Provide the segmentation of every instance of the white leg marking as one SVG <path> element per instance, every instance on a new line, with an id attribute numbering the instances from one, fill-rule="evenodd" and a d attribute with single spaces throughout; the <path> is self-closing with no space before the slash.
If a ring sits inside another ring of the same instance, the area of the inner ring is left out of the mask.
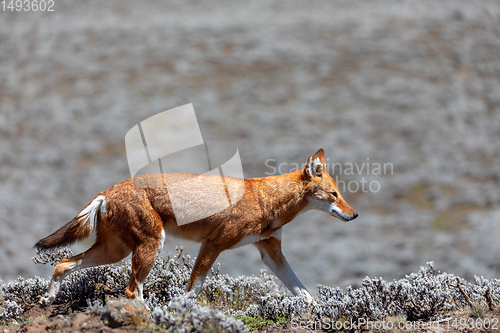
<path id="1" fill-rule="evenodd" d="M 160 253 L 163 248 L 165 239 L 166 237 L 165 230 L 163 229 L 160 236 L 160 244 L 158 250 L 158 254 Z"/>
<path id="2" fill-rule="evenodd" d="M 61 281 L 68 275 L 75 271 L 80 269 L 95 266 L 90 263 L 84 263 L 82 259 L 76 261 L 72 262 L 63 263 L 63 265 L 67 265 L 68 267 L 63 275 L 59 276 L 53 277 L 49 286 L 48 293 L 47 291 L 48 296 L 40 298 L 40 303 L 44 306 L 49 306 L 54 301 L 57 294 L 60 289 Z"/>
<path id="3" fill-rule="evenodd" d="M 51 281 L 48 292 L 46 297 L 42 297 L 40 300 L 40 304 L 45 307 L 46 307 L 53 303 L 58 292 L 59 291 L 61 282 L 60 283 L 61 278 L 55 278 L 57 279 Z"/>
<path id="4" fill-rule="evenodd" d="M 205 280 L 207 274 L 206 274 L 198 277 L 193 284 L 191 290 L 187 291 L 186 295 L 185 296 L 189 298 L 196 298 L 199 294 L 200 293 Z"/>
<path id="5" fill-rule="evenodd" d="M 281 266 L 278 259 L 276 263 L 268 254 L 266 250 L 259 248 L 263 256 L 262 259 L 263 261 L 271 270 L 285 285 L 293 294 L 297 296 L 302 296 L 310 305 L 313 301 L 313 298 L 306 288 L 300 281 L 291 268 L 286 260 L 286 258 L 281 254 L 280 258 L 283 263 Z"/>
<path id="6" fill-rule="evenodd" d="M 143 294 L 143 282 L 141 282 L 138 287 L 137 289 L 138 291 L 138 299 L 142 301 L 144 301 Z"/>

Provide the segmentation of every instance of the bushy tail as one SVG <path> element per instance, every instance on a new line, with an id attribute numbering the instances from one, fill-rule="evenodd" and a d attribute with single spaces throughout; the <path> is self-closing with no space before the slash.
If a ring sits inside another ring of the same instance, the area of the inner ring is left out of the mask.
<path id="1" fill-rule="evenodd" d="M 104 196 L 98 196 L 83 210 L 72 220 L 52 234 L 38 241 L 34 247 L 38 249 L 47 249 L 56 247 L 60 247 L 71 244 L 77 241 L 88 237 L 96 227 L 99 213 L 106 211 L 106 202 Z"/>

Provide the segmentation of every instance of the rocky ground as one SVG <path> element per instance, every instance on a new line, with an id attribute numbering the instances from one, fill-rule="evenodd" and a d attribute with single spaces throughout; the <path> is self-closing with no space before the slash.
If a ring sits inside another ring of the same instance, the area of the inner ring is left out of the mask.
<path id="1" fill-rule="evenodd" d="M 98 192 L 130 176 L 124 148 L 124 134 L 138 122 L 164 110 L 193 102 L 204 140 L 228 140 L 238 144 L 246 178 L 288 171 L 293 163 L 302 163 L 320 147 L 324 148 L 331 164 L 341 163 L 334 172 L 344 182 L 344 197 L 361 215 L 354 223 L 342 224 L 324 214 L 311 212 L 301 216 L 283 230 L 284 251 L 299 277 L 313 291 L 317 284 L 345 286 L 358 283 L 365 275 L 399 278 L 432 260 L 438 269 L 471 279 L 475 274 L 490 278 L 499 277 L 500 195 L 500 32 L 499 28 L 500 6 L 496 1 L 339 1 L 333 2 L 265 1 L 242 2 L 220 1 L 144 1 L 129 3 L 114 1 L 57 2 L 53 13 L 0 11 L 0 263 L 0 277 L 7 282 L 19 276 L 50 275 L 50 269 L 31 263 L 33 243 L 73 218 Z M 231 275 L 256 274 L 263 265 L 255 248 L 243 248 L 221 255 L 222 268 Z M 171 253 L 177 244 L 196 256 L 197 245 L 169 238 L 164 248 Z M 349 173 L 348 163 L 373 167 Z M 381 172 L 372 170 L 376 163 L 393 166 Z M 359 186 L 363 181 L 373 186 L 365 192 Z M 85 249 L 89 241 L 75 249 Z"/>

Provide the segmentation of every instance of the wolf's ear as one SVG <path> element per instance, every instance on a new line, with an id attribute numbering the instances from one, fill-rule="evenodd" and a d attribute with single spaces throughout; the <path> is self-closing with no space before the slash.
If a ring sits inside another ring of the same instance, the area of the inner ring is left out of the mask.
<path id="1" fill-rule="evenodd" d="M 320 161 L 323 166 L 325 166 L 325 154 L 323 149 L 319 149 L 315 154 L 313 157 L 313 160 L 317 158 L 319 158 Z"/>
<path id="2" fill-rule="evenodd" d="M 305 179 L 309 179 L 315 177 L 322 177 L 324 167 L 325 159 L 324 150 L 320 149 L 316 154 L 308 159 L 304 168 L 303 172 L 303 176 Z"/>

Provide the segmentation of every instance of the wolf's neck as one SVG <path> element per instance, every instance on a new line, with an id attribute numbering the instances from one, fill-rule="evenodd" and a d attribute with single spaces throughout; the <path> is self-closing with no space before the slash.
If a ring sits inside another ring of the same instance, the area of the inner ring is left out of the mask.
<path id="1" fill-rule="evenodd" d="M 264 212 L 264 216 L 268 216 L 271 220 L 279 220 L 284 224 L 290 221 L 305 208 L 307 202 L 304 196 L 304 192 L 301 175 L 302 174 L 301 170 L 287 174 L 266 178 L 262 178 L 263 182 L 260 191 L 260 207 Z"/>

